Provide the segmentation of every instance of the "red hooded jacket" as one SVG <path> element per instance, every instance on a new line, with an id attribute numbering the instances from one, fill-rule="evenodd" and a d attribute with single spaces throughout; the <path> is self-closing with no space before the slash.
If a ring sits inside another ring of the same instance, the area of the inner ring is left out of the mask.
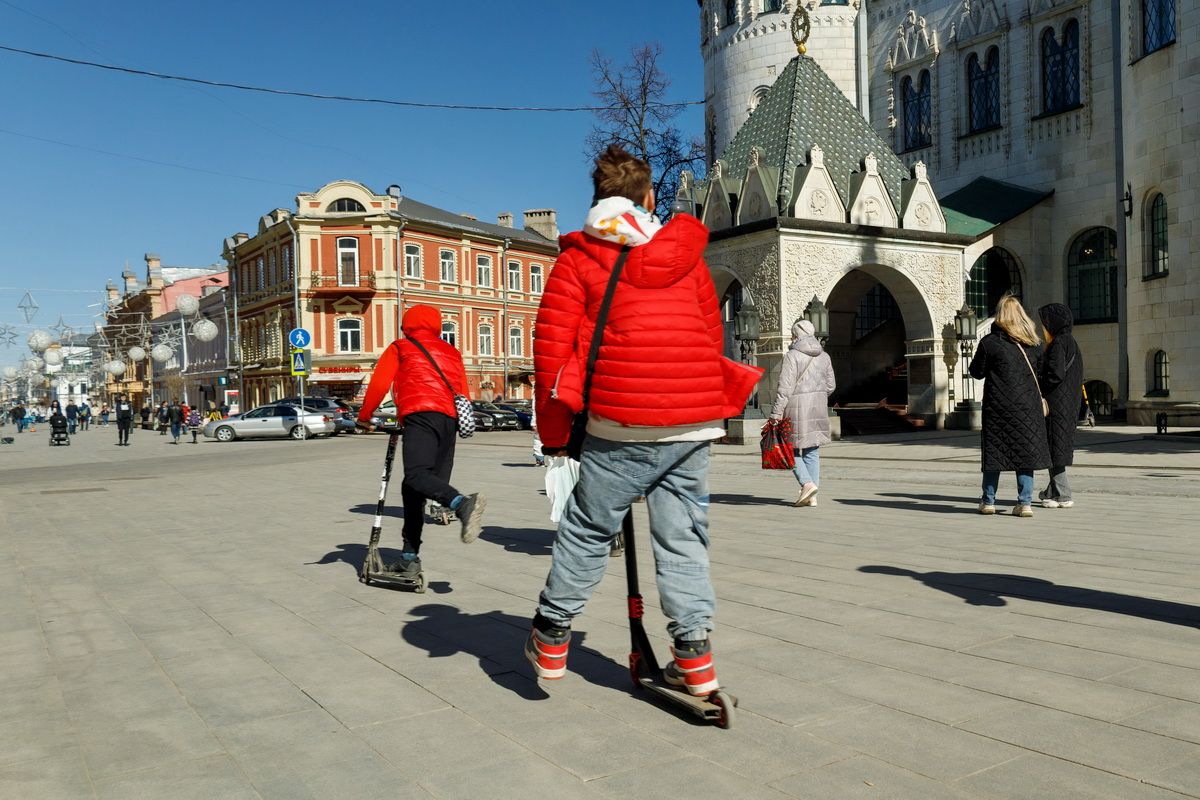
<path id="1" fill-rule="evenodd" d="M 375 366 L 358 418 L 363 422 L 368 422 L 390 388 L 400 425 L 409 414 L 424 412 L 438 412 L 454 418 L 456 414 L 453 396 L 429 360 L 410 340 L 419 341 L 436 361 L 457 394 L 469 396 L 464 365 L 459 351 L 440 338 L 441 318 L 437 309 L 427 305 L 415 305 L 404 314 L 401 328 L 406 338 L 397 340 L 388 347 Z"/>
<path id="2" fill-rule="evenodd" d="M 593 377 L 589 413 L 630 426 L 679 426 L 724 419 L 739 412 L 761 372 L 723 358 L 723 328 L 716 292 L 702 255 L 708 240 L 708 229 L 694 217 L 678 214 L 647 243 L 630 249 L 615 293 Z M 548 449 L 566 446 L 574 414 L 581 409 L 584 374 L 595 322 L 620 246 L 577 231 L 560 238 L 561 252 L 548 281 L 537 318 L 535 348 L 536 408 L 540 437 Z"/>

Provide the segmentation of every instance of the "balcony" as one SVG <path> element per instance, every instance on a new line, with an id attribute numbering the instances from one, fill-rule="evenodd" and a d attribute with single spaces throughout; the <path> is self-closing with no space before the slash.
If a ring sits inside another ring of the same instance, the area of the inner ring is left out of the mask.
<path id="1" fill-rule="evenodd" d="M 361 274 L 354 281 L 340 280 L 338 275 L 331 275 L 316 273 L 311 273 L 309 289 L 312 293 L 321 295 L 342 294 L 367 294 L 376 292 L 376 277 L 374 273 Z"/>

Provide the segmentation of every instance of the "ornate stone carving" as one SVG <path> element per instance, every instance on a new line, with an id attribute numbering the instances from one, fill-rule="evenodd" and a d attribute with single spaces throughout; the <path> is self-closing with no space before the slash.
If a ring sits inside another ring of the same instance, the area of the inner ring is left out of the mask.
<path id="1" fill-rule="evenodd" d="M 952 30 L 951 37 L 956 43 L 967 42 L 971 40 L 1002 29 L 1004 22 L 995 0 L 964 0 L 957 24 Z"/>
<path id="2" fill-rule="evenodd" d="M 824 190 L 818 189 L 811 194 L 809 207 L 810 211 L 814 216 L 824 218 L 826 214 L 829 202 L 829 198 Z"/>
<path id="3" fill-rule="evenodd" d="M 928 203 L 918 203 L 915 209 L 915 216 L 918 223 L 921 228 L 928 228 L 932 218 L 932 209 Z"/>
<path id="4" fill-rule="evenodd" d="M 909 10 L 903 23 L 898 27 L 895 42 L 888 55 L 887 68 L 894 72 L 917 62 L 925 61 L 934 62 L 940 52 L 940 48 L 936 29 L 930 29 L 925 18 L 917 15 L 915 11 Z"/>

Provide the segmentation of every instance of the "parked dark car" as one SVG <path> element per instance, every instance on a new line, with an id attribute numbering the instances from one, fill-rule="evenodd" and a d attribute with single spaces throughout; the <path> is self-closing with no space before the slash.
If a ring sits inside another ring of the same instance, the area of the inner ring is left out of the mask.
<path id="1" fill-rule="evenodd" d="M 521 430 L 530 430 L 532 427 L 532 412 L 531 408 L 523 404 L 505 402 L 507 403 L 503 403 L 495 404 L 498 408 L 512 412 L 517 416 L 519 426 Z"/>
<path id="2" fill-rule="evenodd" d="M 483 401 L 473 401 L 472 404 L 475 411 L 475 416 L 478 424 L 481 418 L 490 418 L 491 427 L 480 427 L 484 430 L 519 430 L 521 426 L 516 414 L 511 411 L 502 409 L 491 403 Z"/>
<path id="3" fill-rule="evenodd" d="M 337 398 L 305 396 L 303 404 L 305 408 L 319 411 L 329 415 L 335 423 L 336 427 L 335 435 L 342 433 L 354 433 L 358 431 L 353 410 L 349 404 Z M 299 405 L 300 397 L 283 398 L 277 403 Z"/>

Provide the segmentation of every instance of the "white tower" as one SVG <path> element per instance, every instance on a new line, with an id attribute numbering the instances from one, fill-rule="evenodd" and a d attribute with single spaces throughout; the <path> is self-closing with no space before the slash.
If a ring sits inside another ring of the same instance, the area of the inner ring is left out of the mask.
<path id="1" fill-rule="evenodd" d="M 701 49 L 705 67 L 706 118 L 706 141 L 710 166 L 722 152 L 783 69 L 797 52 L 792 30 L 793 22 L 801 24 L 795 13 L 798 0 L 698 0 L 701 10 Z M 859 34 L 858 20 L 860 0 L 800 0 L 808 12 L 809 25 L 808 52 L 843 92 L 862 112 L 865 108 L 866 88 L 859 85 Z"/>

